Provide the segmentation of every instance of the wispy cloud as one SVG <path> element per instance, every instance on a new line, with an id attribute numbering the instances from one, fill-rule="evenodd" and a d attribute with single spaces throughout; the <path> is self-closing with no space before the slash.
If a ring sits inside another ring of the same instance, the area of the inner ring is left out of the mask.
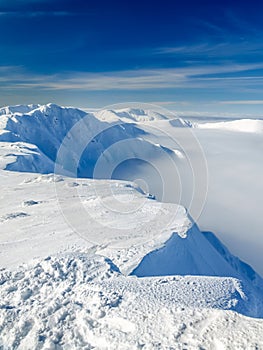
<path id="1" fill-rule="evenodd" d="M 153 104 L 161 106 L 167 106 L 171 105 L 182 106 L 188 106 L 190 103 L 187 101 L 175 101 L 177 100 L 171 101 L 161 101 L 155 100 L 157 101 L 149 101 L 146 103 Z"/>
<path id="2" fill-rule="evenodd" d="M 263 105 L 263 100 L 238 100 L 234 101 L 230 100 L 231 101 L 221 101 L 218 103 L 225 105 Z"/>
<path id="3" fill-rule="evenodd" d="M 203 57 L 205 60 L 209 57 L 220 58 L 225 60 L 235 57 L 240 60 L 240 56 L 244 56 L 251 55 L 259 53 L 262 55 L 263 45 L 262 41 L 252 41 L 242 40 L 237 42 L 221 42 L 216 44 L 212 44 L 208 42 L 204 42 L 192 45 L 183 46 L 165 47 L 161 47 L 153 50 L 153 53 L 157 55 L 167 55 L 176 56 L 180 55 L 186 58 L 186 59 L 190 57 L 197 58 Z M 255 60 L 258 57 L 254 57 Z"/>
<path id="4" fill-rule="evenodd" d="M 224 87 L 239 86 L 248 87 L 250 84 L 263 85 L 263 76 L 261 70 L 263 70 L 263 63 L 258 64 L 232 64 L 217 66 L 204 66 L 172 68 L 128 70 L 122 71 L 101 72 L 97 73 L 91 72 L 67 72 L 59 74 L 49 75 L 36 75 L 26 72 L 20 67 L 4 67 L 0 68 L 1 73 L 0 80 L 2 87 L 6 89 L 20 89 L 35 88 L 53 90 L 72 90 L 95 91 L 120 90 L 139 90 L 156 89 L 179 88 L 213 88 Z M 248 72 L 258 70 L 260 74 L 250 76 Z M 234 73 L 240 76 L 223 76 Z"/>
<path id="5" fill-rule="evenodd" d="M 13 72 L 16 72 L 22 69 L 22 67 L 18 66 L 0 66 L 0 73 L 3 74 L 9 74 Z"/>
<path id="6" fill-rule="evenodd" d="M 227 28 L 226 30 L 225 26 L 221 26 L 215 23 L 216 22 L 211 22 L 207 20 L 196 19 L 195 22 L 197 25 L 198 26 L 203 27 L 207 32 L 207 28 L 211 33 L 212 36 L 217 35 L 215 36 L 225 37 L 227 34 Z"/>
<path id="7" fill-rule="evenodd" d="M 32 17 L 55 16 L 72 16 L 73 14 L 74 13 L 63 11 L 3 11 L 5 12 L 0 12 L 0 17 Z"/>
<path id="8" fill-rule="evenodd" d="M 74 11 L 69 11 L 75 8 L 65 7 L 65 0 L 11 0 L 13 1 L 7 0 L 0 0 L 0 17 L 29 17 L 52 16 L 68 16 L 72 15 Z"/>

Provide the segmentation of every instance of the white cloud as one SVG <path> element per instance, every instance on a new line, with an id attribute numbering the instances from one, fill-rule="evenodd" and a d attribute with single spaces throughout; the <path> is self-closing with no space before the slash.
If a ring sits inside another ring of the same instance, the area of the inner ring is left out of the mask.
<path id="1" fill-rule="evenodd" d="M 202 57 L 205 59 L 209 58 L 221 59 L 225 59 L 229 57 L 235 57 L 251 55 L 262 52 L 263 45 L 261 40 L 251 41 L 241 40 L 233 42 L 223 41 L 217 44 L 212 44 L 208 42 L 203 42 L 198 44 L 181 46 L 167 47 L 161 47 L 154 50 L 153 49 L 153 53 L 159 55 L 173 55 L 177 56 L 180 55 L 186 58 L 190 56 L 197 57 Z"/>
<path id="2" fill-rule="evenodd" d="M 153 89 L 176 88 L 200 88 L 227 87 L 234 86 L 238 87 L 243 86 L 249 86 L 251 80 L 255 84 L 263 85 L 263 76 L 247 76 L 250 70 L 263 69 L 263 63 L 258 64 L 232 64 L 216 66 L 195 66 L 182 68 L 146 69 L 118 71 L 93 73 L 95 72 L 67 72 L 59 74 L 47 75 L 34 75 L 25 71 L 20 67 L 0 67 L 1 75 L 0 80 L 4 89 L 25 88 L 36 88 L 52 90 L 76 90 L 95 91 L 118 90 L 140 90 Z M 224 77 L 223 75 L 229 73 L 235 73 L 242 75 L 238 77 Z M 216 76 L 220 73 L 220 77 Z"/>
<path id="3" fill-rule="evenodd" d="M 263 104 L 263 100 L 239 100 L 233 101 L 235 100 L 231 101 L 232 100 L 228 101 L 222 101 L 218 102 L 221 104 L 228 105 L 259 105 Z"/>

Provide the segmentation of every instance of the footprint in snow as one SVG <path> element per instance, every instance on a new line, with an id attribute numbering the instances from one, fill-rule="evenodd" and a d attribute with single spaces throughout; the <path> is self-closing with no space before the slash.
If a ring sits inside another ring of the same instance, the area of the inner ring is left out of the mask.
<path id="1" fill-rule="evenodd" d="M 24 212 L 15 212 L 17 213 L 12 213 L 4 215 L 0 217 L 0 223 L 4 223 L 3 222 L 19 218 L 21 218 L 29 216 L 30 215 Z"/>
<path id="2" fill-rule="evenodd" d="M 26 200 L 28 201 L 23 201 L 22 205 L 23 207 L 27 207 L 39 204 L 40 203 L 42 203 L 37 201 L 31 200 Z"/>
<path id="3" fill-rule="evenodd" d="M 67 186 L 70 187 L 77 187 L 80 185 L 76 182 L 71 182 L 73 183 L 68 183 Z"/>
<path id="4" fill-rule="evenodd" d="M 113 317 L 109 318 L 105 317 L 103 321 L 103 323 L 107 323 L 107 325 L 111 328 L 116 329 L 124 333 L 134 333 L 136 330 L 136 325 L 130 321 L 121 317 Z"/>

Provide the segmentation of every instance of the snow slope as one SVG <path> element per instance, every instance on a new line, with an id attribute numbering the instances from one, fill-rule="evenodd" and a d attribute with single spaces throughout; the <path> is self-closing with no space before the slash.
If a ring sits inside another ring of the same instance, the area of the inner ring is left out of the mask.
<path id="1" fill-rule="evenodd" d="M 22 142 L 0 142 L 0 169 L 7 169 L 16 171 L 27 172 L 46 173 L 50 173 L 54 171 L 54 163 L 36 146 L 30 143 Z"/>
<path id="2" fill-rule="evenodd" d="M 263 280 L 251 267 L 232 255 L 222 243 L 211 233 L 201 233 L 195 224 L 188 230 L 186 239 L 181 237 L 177 234 L 173 234 L 164 246 L 147 254 L 132 273 L 133 274 L 139 276 L 181 275 L 194 275 L 217 276 L 235 277 L 252 284 L 261 291 L 263 290 Z"/>

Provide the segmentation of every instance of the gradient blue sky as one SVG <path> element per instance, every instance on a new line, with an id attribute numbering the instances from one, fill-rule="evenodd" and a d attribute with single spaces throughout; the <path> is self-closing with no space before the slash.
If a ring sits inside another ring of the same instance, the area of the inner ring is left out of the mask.
<path id="1" fill-rule="evenodd" d="M 0 0 L 0 105 L 27 103 L 44 103 L 51 102 L 82 107 L 101 107 L 114 103 L 135 101 L 159 104 L 170 109 L 184 111 L 225 113 L 260 114 L 263 109 L 263 1 L 187 1 L 163 1 L 38 0 Z"/>

